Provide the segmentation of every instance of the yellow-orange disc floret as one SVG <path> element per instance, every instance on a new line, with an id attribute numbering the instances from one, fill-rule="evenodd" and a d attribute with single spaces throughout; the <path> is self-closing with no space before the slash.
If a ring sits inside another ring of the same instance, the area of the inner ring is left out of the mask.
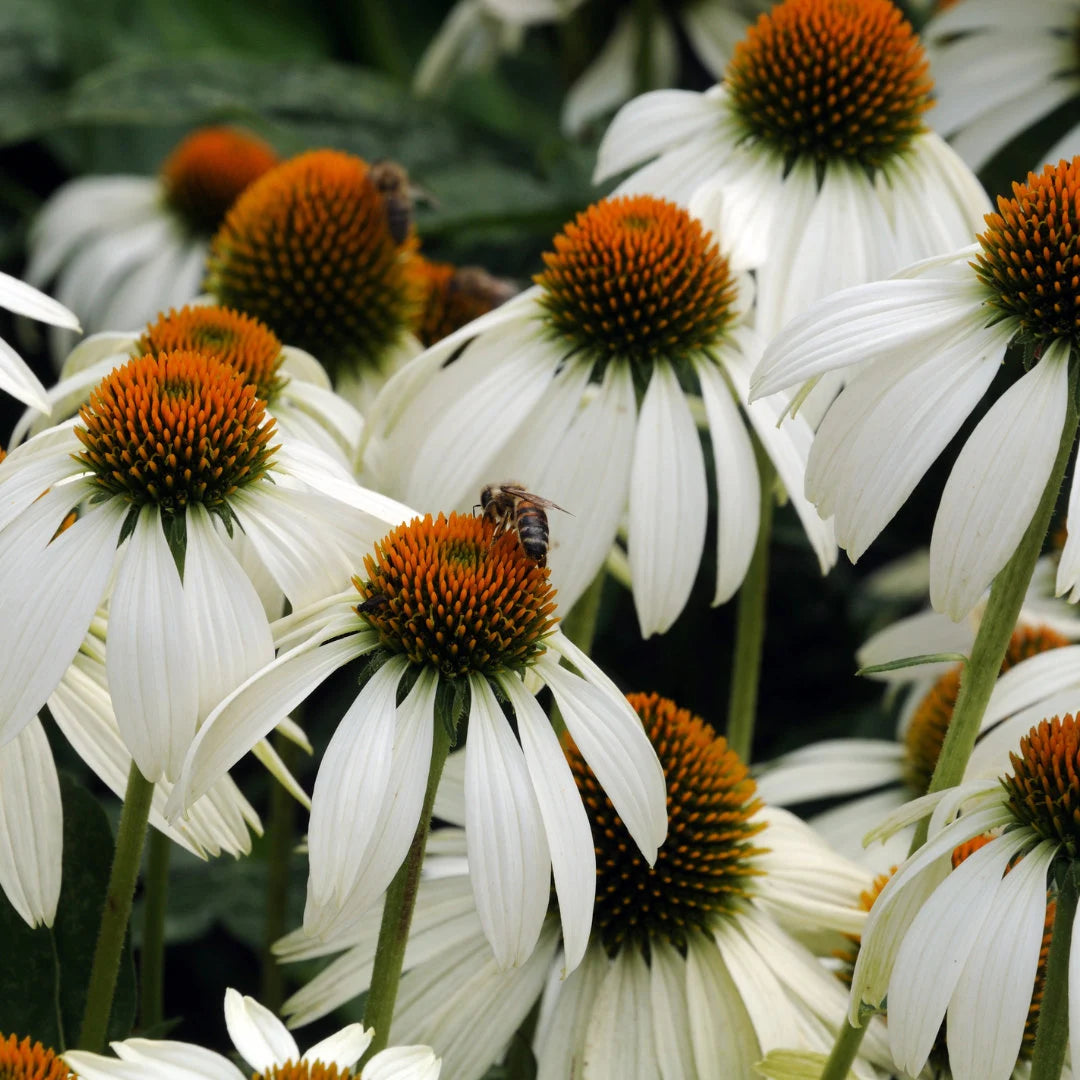
<path id="1" fill-rule="evenodd" d="M 801 157 L 816 161 L 847 160 L 875 170 L 907 149 L 913 137 L 926 129 L 921 116 L 931 105 L 932 82 L 927 59 L 917 36 L 896 6 L 887 0 L 785 0 L 760 17 L 736 48 L 725 75 L 732 105 L 748 136 L 762 141 L 790 162 Z"/>
<path id="2" fill-rule="evenodd" d="M 263 1072 L 252 1073 L 252 1080 L 353 1080 L 354 1076 L 359 1080 L 361 1075 L 331 1062 L 301 1060 L 297 1061 L 288 1060 L 284 1064 L 272 1066 Z"/>
<path id="3" fill-rule="evenodd" d="M 425 347 L 429 347 L 473 320 L 493 309 L 512 295 L 511 289 L 479 267 L 457 267 L 451 264 L 434 262 L 418 256 L 412 262 L 410 271 L 422 300 L 415 328 L 416 335 Z"/>
<path id="4" fill-rule="evenodd" d="M 367 163 L 356 157 L 329 149 L 302 154 L 265 174 L 237 200 L 210 245 L 207 286 L 219 303 L 245 312 L 265 322 L 282 341 L 313 353 L 336 378 L 344 369 L 380 368 L 388 353 L 414 321 L 418 297 L 408 270 L 414 240 L 399 246 L 391 234 L 384 200 L 372 181 Z"/>
<path id="5" fill-rule="evenodd" d="M 728 264 L 709 233 L 683 209 L 666 200 L 642 195 L 604 199 L 582 212 L 554 240 L 555 251 L 543 254 L 546 269 L 534 279 L 543 289 L 541 300 L 550 328 L 572 348 L 595 360 L 626 359 L 648 368 L 656 359 L 683 360 L 715 343 L 735 317 L 736 282 Z"/>
<path id="6" fill-rule="evenodd" d="M 228 127 L 208 127 L 196 131 L 184 139 L 172 152 L 161 167 L 161 176 L 166 200 L 194 231 L 210 234 L 219 226 L 230 206 L 245 188 L 277 163 L 277 156 L 269 145 L 252 135 Z"/>
<path id="7" fill-rule="evenodd" d="M 206 352 L 230 364 L 249 382 L 253 383 L 260 398 L 270 401 L 287 380 L 278 375 L 283 359 L 281 342 L 263 323 L 243 313 L 224 307 L 197 304 L 186 306 L 179 310 L 172 309 L 147 327 L 136 346 L 141 354 L 186 350 Z"/>
<path id="8" fill-rule="evenodd" d="M 418 518 L 393 530 L 377 546 L 374 554 L 365 558 L 366 579 L 352 579 L 363 600 L 361 614 L 378 632 L 383 645 L 391 652 L 406 655 L 414 664 L 434 666 L 443 676 L 456 677 L 472 673 L 491 675 L 509 669 L 520 671 L 543 649 L 542 638 L 553 629 L 556 604 L 547 569 L 539 567 L 524 552 L 515 533 L 509 532 L 496 537 L 493 524 L 484 518 L 455 514 Z"/>
<path id="9" fill-rule="evenodd" d="M 905 734 L 904 780 L 919 795 L 927 792 L 956 705 L 963 667 L 958 665 L 938 678 L 912 715 Z M 1016 664 L 1039 653 L 1068 645 L 1067 639 L 1048 626 L 1019 626 L 1013 633 L 1000 669 L 1002 675 Z"/>
<path id="10" fill-rule="evenodd" d="M 20 1040 L 15 1034 L 0 1036 L 0 1080 L 66 1080 L 74 1075 L 60 1056 L 39 1042 L 32 1042 L 28 1036 Z"/>
<path id="11" fill-rule="evenodd" d="M 1071 859 L 1075 859 L 1080 848 L 1080 726 L 1072 713 L 1041 722 L 1021 739 L 1019 753 L 1010 753 L 1013 772 L 1001 781 L 1010 797 L 1010 805 L 1019 818 L 1028 824 L 1043 838 L 1061 841 Z"/>
<path id="12" fill-rule="evenodd" d="M 753 859 L 765 851 L 752 840 L 766 825 L 751 819 L 760 806 L 753 777 L 726 741 L 699 717 L 656 694 L 630 694 L 628 699 L 640 717 L 665 773 L 669 832 L 650 868 L 579 751 L 567 736 L 564 741 L 567 756 L 591 823 L 597 863 L 597 884 L 593 926 L 612 955 L 625 943 L 643 944 L 656 935 L 682 949 L 694 928 L 707 928 L 712 916 L 731 909 L 736 900 L 747 895 L 750 877 L 761 873 Z"/>
<path id="13" fill-rule="evenodd" d="M 165 514 L 181 513 L 190 502 L 201 502 L 211 511 L 222 511 L 227 500 L 239 487 L 252 483 L 267 471 L 276 448 L 270 445 L 275 429 L 253 387 L 231 366 L 213 356 L 188 350 L 138 357 L 110 373 L 97 386 L 80 412 L 81 423 L 74 430 L 84 449 L 78 456 L 104 492 L 137 505 L 157 503 Z"/>
<path id="14" fill-rule="evenodd" d="M 1004 316 L 1018 319 L 1020 339 L 1044 346 L 1061 337 L 1080 346 L 1080 156 L 1071 160 L 1045 166 L 1041 174 L 1029 173 L 1026 183 L 1013 183 L 1013 198 L 998 197 L 998 213 L 986 215 L 987 230 L 977 238 L 981 248 L 972 266 L 993 295 L 986 301 Z"/>

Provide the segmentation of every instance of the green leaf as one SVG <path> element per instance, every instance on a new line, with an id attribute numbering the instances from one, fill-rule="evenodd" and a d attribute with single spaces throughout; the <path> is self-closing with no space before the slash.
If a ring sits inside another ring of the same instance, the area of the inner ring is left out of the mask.
<path id="1" fill-rule="evenodd" d="M 968 658 L 965 654 L 953 652 L 944 652 L 932 654 L 921 654 L 902 658 L 875 665 L 870 665 L 857 669 L 856 676 L 865 676 L 929 664 L 944 662 L 967 664 Z"/>
<path id="2" fill-rule="evenodd" d="M 785 1050 L 773 1050 L 761 1061 L 754 1065 L 754 1071 L 768 1080 L 818 1080 L 827 1061 L 826 1055 L 807 1051 Z M 854 1074 L 848 1072 L 849 1077 Z"/>
<path id="3" fill-rule="evenodd" d="M 57 1050 L 72 1045 L 78 1033 L 115 843 L 104 810 L 90 794 L 65 775 L 60 776 L 64 821 L 62 886 L 54 928 L 30 929 L 0 895 L 0 1031 L 30 1036 Z M 130 1033 L 135 1013 L 135 978 L 129 942 L 123 952 L 109 1027 L 109 1039 L 124 1038 Z"/>

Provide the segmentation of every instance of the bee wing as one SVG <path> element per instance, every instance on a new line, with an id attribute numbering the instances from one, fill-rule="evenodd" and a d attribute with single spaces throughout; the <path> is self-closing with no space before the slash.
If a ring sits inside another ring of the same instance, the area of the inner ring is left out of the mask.
<path id="1" fill-rule="evenodd" d="M 528 491 L 521 487 L 514 485 L 502 484 L 501 490 L 511 496 L 544 508 L 552 508 L 573 515 L 567 510 L 556 503 Z"/>

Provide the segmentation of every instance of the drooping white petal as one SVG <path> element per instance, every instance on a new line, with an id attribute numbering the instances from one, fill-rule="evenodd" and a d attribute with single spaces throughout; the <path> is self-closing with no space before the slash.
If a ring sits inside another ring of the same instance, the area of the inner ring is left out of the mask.
<path id="1" fill-rule="evenodd" d="M 289 1060 L 296 1062 L 300 1059 L 299 1047 L 284 1025 L 271 1011 L 249 996 L 242 996 L 234 988 L 227 988 L 225 996 L 224 1009 L 226 1026 L 231 1040 L 241 1056 L 255 1072 L 265 1073 Z"/>
<path id="2" fill-rule="evenodd" d="M 55 488 L 45 493 L 13 524 L 0 533 L 0 562 L 5 572 L 5 592 L 0 601 L 0 746 L 14 736 L 36 714 L 59 681 L 79 646 L 102 597 L 113 566 L 115 548 L 125 512 L 112 501 L 91 510 L 53 541 L 52 537 L 72 503 L 71 489 Z"/>
<path id="3" fill-rule="evenodd" d="M 169 1040 L 134 1038 L 111 1043 L 110 1047 L 125 1066 L 122 1077 L 133 1075 L 154 1075 L 164 1080 L 183 1080 L 187 1077 L 197 1076 L 204 1080 L 244 1080 L 244 1074 L 225 1056 L 195 1044 Z M 78 1052 L 80 1060 L 92 1057 L 99 1066 L 98 1075 L 105 1072 L 108 1065 L 118 1065 L 115 1059 Z"/>
<path id="4" fill-rule="evenodd" d="M 589 939 L 595 895 L 596 865 L 591 827 L 581 797 L 558 739 L 546 715 L 534 696 L 529 693 L 516 675 L 507 672 L 498 679 L 515 712 L 525 761 L 544 825 L 551 860 L 563 931 L 565 962 L 564 975 L 576 968 L 582 958 Z"/>
<path id="5" fill-rule="evenodd" d="M 79 322 L 77 316 L 63 305 L 45 294 L 34 286 L 0 271 L 0 306 L 15 314 L 51 324 L 79 331 Z"/>
<path id="6" fill-rule="evenodd" d="M 667 361 L 656 364 L 639 413 L 630 483 L 628 549 L 635 604 L 643 636 L 666 632 L 681 612 L 691 592 L 704 546 L 708 500 L 703 455 L 697 429 L 675 372 Z"/>
<path id="7" fill-rule="evenodd" d="M 61 881 L 63 823 L 59 784 L 51 750 L 40 722 L 35 718 L 11 741 L 0 747 L 0 887 L 18 914 L 32 927 L 42 924 L 51 927 L 55 916 Z"/>
<path id="8" fill-rule="evenodd" d="M 554 695 L 569 732 L 650 866 L 667 834 L 666 784 L 662 767 L 637 715 L 623 697 L 614 697 L 543 657 L 536 668 Z"/>
<path id="9" fill-rule="evenodd" d="M 1002 395 L 977 426 L 957 458 L 943 492 L 931 538 L 930 595 L 932 605 L 957 621 L 968 613 L 1015 550 L 1041 498 L 1057 452 L 1067 404 L 1069 344 L 1063 340 L 1055 341 L 1036 365 Z M 1001 447 L 1008 446 L 1009 454 L 1001 455 Z"/>
<path id="10" fill-rule="evenodd" d="M 499 966 L 503 968 L 524 964 L 537 943 L 547 906 L 551 863 L 541 813 L 521 748 L 517 743 L 485 678 L 470 674 L 471 699 L 465 769 L 467 850 L 478 914 Z"/>
<path id="11" fill-rule="evenodd" d="M 336 1064 L 340 1070 L 350 1070 L 362 1056 L 374 1037 L 374 1029 L 365 1029 L 361 1023 L 352 1023 L 307 1049 L 300 1060 L 312 1063 Z M 370 1067 L 370 1062 L 365 1068 L 365 1073 Z"/>
<path id="12" fill-rule="evenodd" d="M 981 938 L 985 945 L 971 951 L 948 1007 L 947 1030 L 950 1068 L 955 1080 L 1009 1080 L 1018 1061 L 1038 966 L 1047 908 L 1047 872 L 1058 845 L 1049 839 L 1039 844 L 1007 872 L 997 889 L 994 905 L 982 928 Z"/>
<path id="13" fill-rule="evenodd" d="M 594 941 L 586 953 L 581 965 L 564 979 L 559 977 L 564 964 L 559 963 L 549 977 L 537 1022 L 533 1045 L 538 1065 L 537 1080 L 559 1080 L 582 1073 L 585 1035 L 591 1015 L 591 1009 L 609 965 L 607 955 L 599 941 Z"/>
<path id="14" fill-rule="evenodd" d="M 312 906 L 341 904 L 368 854 L 388 786 L 394 740 L 397 687 L 409 661 L 401 655 L 392 657 L 371 676 L 338 725 L 322 759 L 312 794 L 312 809 L 308 833 L 309 863 L 309 908 L 304 924 L 311 924 Z M 397 868 L 395 864 L 387 878 L 387 884 Z"/>
<path id="15" fill-rule="evenodd" d="M 364 1080 L 437 1080 L 441 1071 L 441 1061 L 430 1047 L 422 1045 L 388 1047 L 373 1056 L 365 1065 L 363 1071 Z"/>
<path id="16" fill-rule="evenodd" d="M 694 365 L 701 387 L 713 450 L 717 492 L 717 580 L 713 604 L 725 603 L 741 585 L 752 556 L 758 532 L 761 492 L 752 444 L 730 390 L 718 368 L 707 360 L 701 360 Z"/>
<path id="17" fill-rule="evenodd" d="M 872 667 L 907 657 L 948 652 L 967 654 L 973 645 L 974 631 L 968 623 L 957 624 L 935 612 L 928 610 L 896 621 L 874 634 L 862 644 L 856 654 L 856 663 L 861 667 Z M 891 671 L 874 673 L 867 676 L 881 681 L 906 683 L 912 680 L 913 671 L 910 667 Z M 914 672 L 921 678 L 937 678 L 954 664 L 944 661 L 940 663 L 921 665 Z"/>
<path id="18" fill-rule="evenodd" d="M 8 454 L 0 466 L 0 531 L 6 529 L 12 521 L 38 500 L 44 491 L 83 471 L 84 467 L 72 460 L 72 455 L 79 452 L 80 445 L 70 425 L 59 425 L 42 433 Z M 89 493 L 84 488 L 71 494 L 70 507 Z"/>
<path id="19" fill-rule="evenodd" d="M 791 805 L 806 801 L 872 789 L 900 779 L 904 748 L 892 740 L 870 739 L 837 739 L 817 742 L 784 755 L 768 763 L 757 777 L 757 794 L 771 806 Z"/>
<path id="20" fill-rule="evenodd" d="M 0 338 L 0 391 L 11 395 L 32 408 L 48 413 L 51 407 L 45 387 L 18 353 L 4 340 Z"/>
<path id="21" fill-rule="evenodd" d="M 634 947 L 623 947 L 613 958 L 594 1001 L 585 1037 L 583 1075 L 600 1080 L 645 1080 L 657 1076 L 659 1067 L 652 1025 L 649 1021 L 650 993 L 648 969 L 639 950 Z"/>
<path id="22" fill-rule="evenodd" d="M 194 631 L 176 564 L 164 533 L 161 516 L 156 504 L 141 509 L 134 529 L 123 550 L 111 599 L 107 667 L 109 686 L 118 725 L 140 771 L 146 779 L 175 778 L 196 731 L 199 701 Z"/>
<path id="23" fill-rule="evenodd" d="M 1066 541 L 1058 563 L 1055 585 L 1055 595 L 1060 596 L 1069 592 L 1069 602 L 1075 602 L 1080 598 L 1080 591 L 1077 587 L 1080 583 L 1080 525 L 1076 524 L 1080 522 L 1080 469 L 1074 468 L 1071 479 L 1066 517 Z M 1070 520 L 1075 524 L 1072 528 L 1067 527 Z"/>
<path id="24" fill-rule="evenodd" d="M 651 941 L 650 990 L 650 1010 L 657 1056 L 662 1065 L 663 1080 L 696 1080 L 697 1073 L 693 1058 L 693 1044 L 688 997 L 686 961 L 673 946 L 662 938 Z"/>

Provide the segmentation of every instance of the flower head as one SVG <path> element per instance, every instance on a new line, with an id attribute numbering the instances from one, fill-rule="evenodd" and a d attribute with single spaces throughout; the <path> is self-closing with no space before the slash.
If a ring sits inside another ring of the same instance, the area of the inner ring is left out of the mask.
<path id="1" fill-rule="evenodd" d="M 603 566 L 628 508 L 627 550 L 635 602 L 644 635 L 666 631 L 690 596 L 704 548 L 709 499 L 702 442 L 687 400 L 688 392 L 701 391 L 712 444 L 719 508 L 716 603 L 730 599 L 745 575 L 756 539 L 762 489 L 751 441 L 738 407 L 745 397 L 747 373 L 760 346 L 745 322 L 750 301 L 742 260 L 682 208 L 664 199 L 639 194 L 602 200 L 582 212 L 555 237 L 535 286 L 431 347 L 390 381 L 372 409 L 366 462 L 375 483 L 416 505 L 447 503 L 464 511 L 500 472 L 570 512 L 553 521 L 549 560 L 561 603 L 572 605 Z M 802 419 L 778 431 L 779 405 L 748 409 L 748 419 L 775 465 L 825 569 L 835 556 L 830 530 L 802 499 L 803 465 L 813 432 Z"/>
<path id="2" fill-rule="evenodd" d="M 261 319 L 282 339 L 317 355 L 338 385 L 347 373 L 357 378 L 365 371 L 382 371 L 406 338 L 419 300 L 407 267 L 413 241 L 398 244 L 389 225 L 387 203 L 364 160 L 338 151 L 318 150 L 295 157 L 265 174 L 234 204 L 212 242 L 208 263 L 208 288 L 218 301 Z"/>
<path id="3" fill-rule="evenodd" d="M 36 1040 L 33 1044 L 28 1036 L 20 1040 L 15 1034 L 4 1037 L 0 1036 L 0 1075 L 7 1080 L 66 1080 L 71 1072 L 62 1057 Z"/>

